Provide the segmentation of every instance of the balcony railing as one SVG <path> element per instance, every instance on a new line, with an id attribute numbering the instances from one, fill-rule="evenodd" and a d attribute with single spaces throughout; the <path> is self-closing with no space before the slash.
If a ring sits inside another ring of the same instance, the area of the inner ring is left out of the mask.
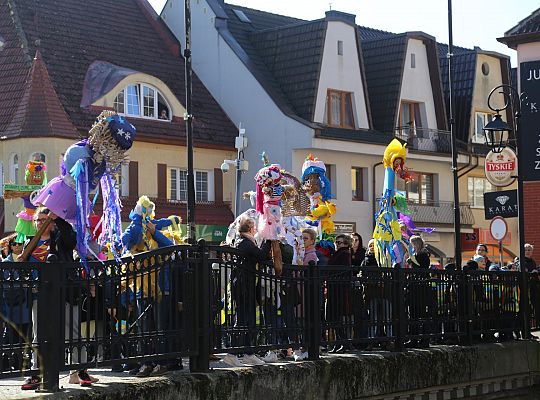
<path id="1" fill-rule="evenodd" d="M 445 130 L 433 129 L 410 126 L 404 126 L 400 127 L 395 127 L 395 133 L 396 137 L 407 142 L 409 148 L 418 151 L 444 153 L 451 153 L 451 143 L 450 132 Z"/>
<path id="2" fill-rule="evenodd" d="M 411 213 L 411 216 L 415 222 L 426 224 L 453 224 L 454 220 L 454 203 L 450 201 L 426 201 L 422 202 L 408 201 L 408 207 Z M 469 203 L 460 203 L 460 207 L 461 225 L 473 225 L 475 221 Z"/>

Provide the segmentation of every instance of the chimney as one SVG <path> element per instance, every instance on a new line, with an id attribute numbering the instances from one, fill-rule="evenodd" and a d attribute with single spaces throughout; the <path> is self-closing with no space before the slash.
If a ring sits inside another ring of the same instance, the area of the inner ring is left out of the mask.
<path id="1" fill-rule="evenodd" d="M 326 11 L 326 19 L 329 20 L 335 20 L 347 22 L 354 24 L 355 24 L 356 15 L 343 12 L 334 10 L 329 10 L 331 11 Z"/>

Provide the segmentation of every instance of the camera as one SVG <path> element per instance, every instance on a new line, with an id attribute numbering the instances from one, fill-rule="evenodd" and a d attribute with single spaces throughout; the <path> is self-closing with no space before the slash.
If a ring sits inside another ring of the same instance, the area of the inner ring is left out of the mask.
<path id="1" fill-rule="evenodd" d="M 230 169 L 230 165 L 228 163 L 224 162 L 223 162 L 220 167 L 222 172 L 225 173 L 227 173 Z"/>

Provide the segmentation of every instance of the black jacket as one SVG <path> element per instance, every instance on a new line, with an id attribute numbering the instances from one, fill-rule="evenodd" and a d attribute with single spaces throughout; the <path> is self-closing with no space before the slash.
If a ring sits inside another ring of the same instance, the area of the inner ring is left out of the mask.
<path id="1" fill-rule="evenodd" d="M 53 255 L 57 257 L 57 262 L 74 262 L 73 253 L 77 243 L 76 234 L 71 225 L 66 221 L 59 217 L 58 217 L 52 222 L 55 224 L 55 228 L 50 233 L 50 247 L 49 256 Z M 23 245 L 23 251 L 28 245 L 32 238 L 28 238 Z"/>
<path id="2" fill-rule="evenodd" d="M 356 251 L 352 251 L 352 265 L 355 266 L 361 266 L 361 265 L 365 258 L 366 253 L 366 249 L 362 247 L 359 247 Z"/>
<path id="3" fill-rule="evenodd" d="M 376 262 L 375 254 L 373 253 L 366 252 L 364 259 L 361 264 L 361 267 L 378 267 L 377 260 Z"/>
<path id="4" fill-rule="evenodd" d="M 428 269 L 430 266 L 430 255 L 427 249 L 423 248 L 415 255 L 416 260 L 416 264 L 411 257 L 410 259 L 410 263 L 413 268 L 423 268 Z"/>
<path id="5" fill-rule="evenodd" d="M 328 261 L 328 265 L 347 266 L 351 266 L 351 254 L 350 249 L 346 247 L 341 247 L 343 248 L 340 248 L 330 257 Z"/>
<path id="6" fill-rule="evenodd" d="M 254 243 L 249 239 L 241 237 L 236 241 L 236 248 L 241 251 L 246 257 L 245 263 L 243 263 L 242 267 L 247 270 L 251 272 L 255 272 L 256 268 L 256 264 L 259 262 L 263 263 L 269 260 L 270 241 L 265 241 L 260 248 Z"/>

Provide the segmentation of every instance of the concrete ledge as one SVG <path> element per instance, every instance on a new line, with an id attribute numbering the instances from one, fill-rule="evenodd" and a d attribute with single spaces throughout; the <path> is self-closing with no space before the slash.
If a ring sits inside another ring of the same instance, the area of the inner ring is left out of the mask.
<path id="1" fill-rule="evenodd" d="M 437 346 L 423 350 L 411 350 L 400 353 L 378 352 L 362 352 L 357 354 L 329 355 L 316 362 L 290 362 L 243 368 L 225 368 L 216 363 L 213 372 L 206 374 L 172 373 L 164 377 L 139 379 L 120 374 L 104 373 L 92 373 L 100 378 L 100 382 L 89 389 L 73 387 L 63 392 L 48 395 L 29 393 L 0 391 L 0 398 L 21 399 L 43 397 L 54 399 L 100 400 L 178 399 L 199 400 L 227 400 L 232 399 L 275 400 L 391 398 L 426 398 L 462 398 L 531 386 L 538 382 L 540 374 L 540 343 L 532 340 L 470 347 L 448 346 Z M 438 392 L 443 394 L 431 397 Z M 450 394 L 451 390 L 458 394 Z"/>

